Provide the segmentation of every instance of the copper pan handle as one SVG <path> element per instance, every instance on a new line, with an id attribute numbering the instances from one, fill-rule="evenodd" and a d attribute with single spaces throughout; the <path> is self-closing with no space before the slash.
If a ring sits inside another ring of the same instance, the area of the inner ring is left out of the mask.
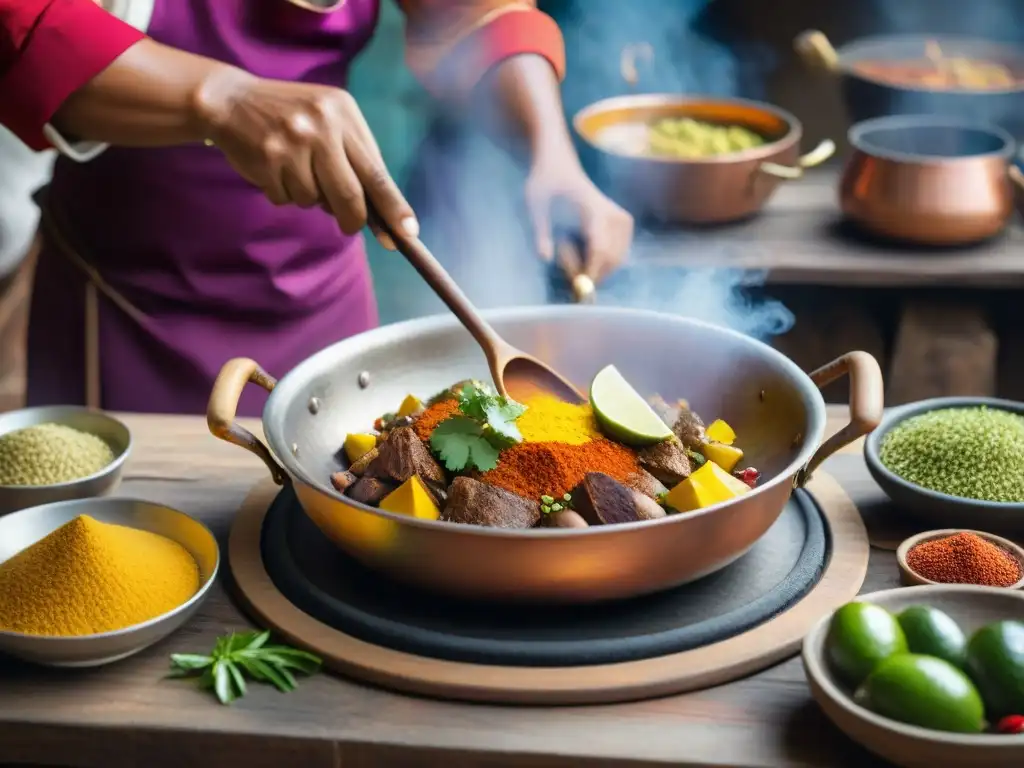
<path id="1" fill-rule="evenodd" d="M 882 420 L 884 405 L 884 390 L 881 370 L 874 357 L 864 351 L 851 351 L 808 375 L 820 389 L 844 375 L 850 375 L 850 422 L 843 428 L 820 445 L 805 467 L 797 474 L 796 485 L 803 486 L 821 463 L 842 448 L 874 430 Z"/>
<path id="2" fill-rule="evenodd" d="M 247 383 L 254 383 L 271 392 L 277 384 L 276 379 L 262 369 L 256 361 L 246 358 L 235 358 L 225 363 L 215 380 L 208 403 L 207 414 L 208 427 L 213 435 L 225 441 L 239 446 L 258 456 L 267 466 L 275 483 L 283 486 L 287 480 L 287 474 L 272 456 L 268 447 L 248 430 L 236 422 L 236 412 L 241 394 Z"/>
<path id="3" fill-rule="evenodd" d="M 630 88 L 636 89 L 639 81 L 639 71 L 637 65 L 638 60 L 644 60 L 649 67 L 653 65 L 654 57 L 654 50 L 650 43 L 639 43 L 625 46 L 620 55 L 620 73 L 622 78 Z"/>
<path id="4" fill-rule="evenodd" d="M 1011 192 L 1017 209 L 1020 214 L 1024 217 L 1024 173 L 1015 162 L 1011 162 L 1008 167 L 1007 174 L 1012 186 Z"/>
<path id="5" fill-rule="evenodd" d="M 788 166 L 770 162 L 761 163 L 758 170 L 768 175 L 787 180 L 794 180 L 802 177 L 805 170 L 820 165 L 834 155 L 837 146 L 831 139 L 824 139 L 815 149 L 799 158 L 795 166 Z"/>
<path id="6" fill-rule="evenodd" d="M 839 67 L 839 55 L 825 34 L 818 30 L 807 30 L 798 34 L 794 40 L 794 49 L 808 68 L 829 72 L 837 72 Z"/>

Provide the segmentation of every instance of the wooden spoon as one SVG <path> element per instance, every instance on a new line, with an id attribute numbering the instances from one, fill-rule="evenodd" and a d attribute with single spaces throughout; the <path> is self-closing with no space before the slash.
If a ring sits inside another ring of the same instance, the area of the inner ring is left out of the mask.
<path id="1" fill-rule="evenodd" d="M 412 265 L 470 333 L 484 351 L 495 386 L 499 394 L 517 399 L 538 391 L 545 391 L 566 402 L 579 403 L 587 401 L 581 392 L 565 378 L 539 360 L 514 347 L 502 338 L 482 316 L 432 253 L 418 238 L 397 235 L 387 227 L 378 216 L 373 216 L 375 226 L 390 236 L 397 249 Z"/>

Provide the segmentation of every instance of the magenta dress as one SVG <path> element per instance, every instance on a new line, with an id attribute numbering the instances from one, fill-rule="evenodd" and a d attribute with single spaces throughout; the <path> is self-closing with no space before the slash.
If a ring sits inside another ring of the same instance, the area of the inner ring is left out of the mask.
<path id="1" fill-rule="evenodd" d="M 377 312 L 362 236 L 346 237 L 323 211 L 274 206 L 234 171 L 214 147 L 190 146 L 164 149 L 111 148 L 85 164 L 60 158 L 45 198 L 68 243 L 145 317 L 135 319 L 101 296 L 98 317 L 101 406 L 109 410 L 181 413 L 204 413 L 212 384 L 222 364 L 234 356 L 252 357 L 277 378 L 323 346 L 376 326 Z M 161 43 L 231 63 L 261 76 L 344 86 L 351 59 L 367 44 L 377 21 L 380 0 L 351 0 L 332 14 L 315 14 L 276 0 L 157 0 L 147 33 Z M 28 348 L 28 397 L 30 405 L 85 402 L 84 273 L 49 242 L 39 257 L 31 313 Z M 243 394 L 239 415 L 258 415 L 267 395 L 251 385 Z"/>

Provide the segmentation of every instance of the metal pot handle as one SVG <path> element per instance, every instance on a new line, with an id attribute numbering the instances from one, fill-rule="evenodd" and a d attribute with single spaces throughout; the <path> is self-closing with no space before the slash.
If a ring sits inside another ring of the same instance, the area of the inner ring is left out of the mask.
<path id="1" fill-rule="evenodd" d="M 831 139 L 824 139 L 815 149 L 799 158 L 795 166 L 788 166 L 770 162 L 761 163 L 758 170 L 769 175 L 779 178 L 789 180 L 799 179 L 803 176 L 806 169 L 812 168 L 824 162 L 834 155 L 837 146 Z"/>
<path id="2" fill-rule="evenodd" d="M 843 428 L 820 445 L 805 467 L 796 475 L 796 486 L 803 486 L 821 463 L 842 448 L 874 430 L 882 420 L 884 405 L 884 387 L 880 368 L 874 356 L 862 351 L 852 351 L 809 374 L 812 381 L 821 389 L 847 373 L 850 378 L 850 422 Z"/>
<path id="3" fill-rule="evenodd" d="M 276 462 L 267 446 L 249 431 L 235 421 L 240 396 L 247 383 L 254 383 L 271 392 L 278 382 L 254 360 L 246 358 L 234 358 L 225 363 L 214 382 L 207 408 L 207 423 L 212 434 L 225 441 L 239 446 L 258 456 L 267 466 L 275 483 L 283 486 L 287 480 L 287 475 L 282 467 Z"/>
<path id="4" fill-rule="evenodd" d="M 832 73 L 839 70 L 839 55 L 825 34 L 818 30 L 807 30 L 798 34 L 794 40 L 794 48 L 796 52 L 808 67 L 814 69 Z"/>
<path id="5" fill-rule="evenodd" d="M 1007 170 L 1007 174 L 1011 183 L 1013 197 L 1015 201 L 1015 205 L 1019 213 L 1024 217 L 1024 174 L 1014 160 L 1010 162 Z"/>
<path id="6" fill-rule="evenodd" d="M 653 65 L 654 57 L 654 50 L 652 45 L 645 42 L 625 46 L 620 55 L 620 75 L 630 88 L 636 88 L 639 81 L 639 74 L 637 63 L 639 59 L 643 59 L 649 67 Z"/>

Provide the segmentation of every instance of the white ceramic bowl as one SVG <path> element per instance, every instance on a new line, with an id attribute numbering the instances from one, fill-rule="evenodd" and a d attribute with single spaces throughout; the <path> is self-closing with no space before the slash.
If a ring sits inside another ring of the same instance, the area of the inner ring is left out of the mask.
<path id="1" fill-rule="evenodd" d="M 91 498 L 66 501 L 26 509 L 0 518 L 0 564 L 76 517 L 86 514 L 101 522 L 116 524 L 157 533 L 179 543 L 195 558 L 200 574 L 200 585 L 195 595 L 181 606 L 148 621 L 115 631 L 92 635 L 72 637 L 40 636 L 0 631 L 0 651 L 31 662 L 56 667 L 84 667 L 97 666 L 126 658 L 161 640 L 182 626 L 195 612 L 205 598 L 217 574 L 220 560 L 219 547 L 213 534 L 206 526 L 180 511 L 151 502 L 117 498 Z"/>
<path id="2" fill-rule="evenodd" d="M 1024 735 L 962 734 L 932 730 L 905 724 L 878 715 L 854 703 L 851 697 L 829 672 L 824 653 L 824 643 L 832 614 L 820 620 L 804 639 L 802 654 L 803 665 L 813 697 L 832 722 L 848 736 L 872 752 L 904 768 L 1019 768 L 1024 765 Z M 1024 596 L 1021 592 L 999 588 L 959 585 L 905 587 L 862 595 L 856 600 L 873 603 L 896 613 L 910 605 L 927 604 L 945 612 L 954 619 L 968 636 L 980 627 L 995 621 L 1007 619 L 1024 620 Z"/>

